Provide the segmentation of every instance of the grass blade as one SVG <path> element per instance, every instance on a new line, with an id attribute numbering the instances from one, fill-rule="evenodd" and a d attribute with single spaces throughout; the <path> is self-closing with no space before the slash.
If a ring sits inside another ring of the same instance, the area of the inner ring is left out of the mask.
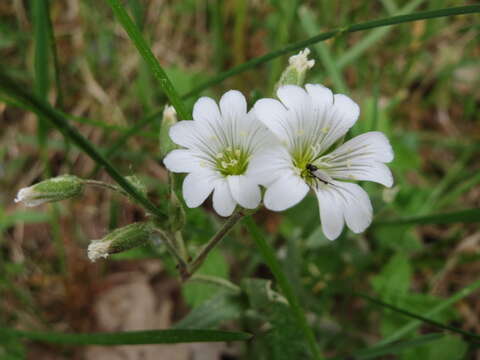
<path id="1" fill-rule="evenodd" d="M 39 116 L 43 116 L 51 121 L 52 124 L 81 149 L 97 163 L 104 167 L 111 177 L 134 199 L 146 209 L 161 219 L 166 217 L 162 210 L 157 207 L 151 202 L 126 180 L 112 164 L 84 137 L 73 127 L 69 123 L 65 117 L 46 102 L 31 94 L 26 91 L 12 80 L 8 75 L 0 71 L 0 88 L 20 103 L 24 103 Z"/>
<path id="2" fill-rule="evenodd" d="M 161 66 L 137 27 L 119 0 L 107 0 L 117 19 L 121 24 L 145 61 L 150 68 L 173 107 L 175 108 L 179 117 L 183 120 L 190 119 L 189 115 L 185 108 L 181 99 L 167 75 Z"/>
<path id="3" fill-rule="evenodd" d="M 221 73 L 182 96 L 183 99 L 197 95 L 204 90 L 223 81 L 228 78 L 248 70 L 283 55 L 297 51 L 316 43 L 329 39 L 341 34 L 368 30 L 384 26 L 388 26 L 422 20 L 467 14 L 477 13 L 480 12 L 480 5 L 465 6 L 446 8 L 437 10 L 420 12 L 404 15 L 400 15 L 372 21 L 352 25 L 322 33 L 308 39 L 291 44 L 262 56 L 253 59 L 222 73 Z"/>
<path id="4" fill-rule="evenodd" d="M 354 358 L 359 360 L 368 359 L 378 359 L 378 357 L 388 355 L 394 355 L 399 353 L 405 350 L 420 346 L 425 344 L 439 339 L 443 337 L 443 334 L 429 334 L 420 336 L 412 340 L 408 340 L 384 346 L 366 349 L 355 353 Z"/>
<path id="5" fill-rule="evenodd" d="M 356 295 L 361 297 L 367 300 L 372 303 L 391 310 L 397 313 L 404 315 L 435 327 L 441 329 L 450 331 L 464 336 L 468 338 L 473 339 L 480 341 L 480 335 L 468 332 L 461 329 L 446 325 L 418 314 L 413 313 L 407 310 L 399 308 L 391 304 L 389 304 L 383 301 L 369 296 L 364 294 L 356 293 Z"/>
<path id="6" fill-rule="evenodd" d="M 288 301 L 302 331 L 309 345 L 311 353 L 313 354 L 315 359 L 323 359 L 317 344 L 314 333 L 309 326 L 304 312 L 297 297 L 294 292 L 292 287 L 283 271 L 282 271 L 281 266 L 277 259 L 273 248 L 266 242 L 257 226 L 250 216 L 245 218 L 244 223 L 255 242 L 264 260 L 277 280 L 278 284 Z"/>
<path id="7" fill-rule="evenodd" d="M 471 209 L 454 212 L 439 214 L 402 218 L 394 220 L 379 221 L 374 223 L 375 226 L 390 226 L 413 225 L 435 224 L 439 224 L 464 223 L 471 223 L 480 222 L 480 211 L 479 207 L 474 209 Z"/>
<path id="8" fill-rule="evenodd" d="M 431 317 L 436 314 L 444 310 L 465 297 L 470 295 L 480 287 L 480 280 L 473 283 L 459 291 L 449 298 L 445 300 L 424 314 L 425 317 Z M 418 320 L 413 320 L 393 333 L 393 334 L 374 345 L 379 347 L 396 341 L 413 331 L 420 326 L 421 326 L 422 322 Z"/>
<path id="9" fill-rule="evenodd" d="M 0 335 L 6 336 L 10 336 L 43 342 L 70 345 L 101 345 L 105 346 L 128 345 L 165 344 L 185 343 L 194 342 L 213 342 L 236 341 L 241 341 L 250 339 L 252 335 L 247 333 L 213 330 L 192 330 L 186 329 L 164 330 L 131 331 L 127 332 L 107 333 L 93 333 L 77 334 L 21 331 L 9 329 L 0 329 Z"/>

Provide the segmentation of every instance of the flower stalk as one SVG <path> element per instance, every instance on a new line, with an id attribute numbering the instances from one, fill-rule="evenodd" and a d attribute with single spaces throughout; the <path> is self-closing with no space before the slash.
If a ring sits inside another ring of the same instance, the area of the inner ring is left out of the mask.
<path id="1" fill-rule="evenodd" d="M 242 210 L 237 210 L 234 214 L 230 216 L 220 229 L 208 242 L 202 249 L 189 265 L 187 274 L 182 274 L 182 279 L 185 281 L 189 279 L 201 266 L 212 249 L 220 243 L 221 241 L 231 230 L 245 215 Z"/>

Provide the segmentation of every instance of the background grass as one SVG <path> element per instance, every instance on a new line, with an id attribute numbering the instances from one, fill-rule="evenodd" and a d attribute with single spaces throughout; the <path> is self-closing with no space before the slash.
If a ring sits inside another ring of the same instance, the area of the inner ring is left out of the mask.
<path id="1" fill-rule="evenodd" d="M 346 232 L 333 243 L 322 236 L 316 202 L 312 195 L 294 208 L 280 214 L 261 210 L 254 221 L 263 228 L 262 235 L 275 249 L 289 281 L 300 298 L 324 355 L 336 357 L 380 358 L 389 354 L 402 359 L 460 359 L 478 356 L 474 339 L 401 314 L 358 295 L 364 294 L 439 323 L 471 333 L 480 333 L 478 283 L 480 236 L 478 227 L 479 187 L 479 118 L 480 52 L 478 15 L 468 15 L 406 24 L 341 35 L 311 47 L 316 64 L 306 79 L 345 92 L 361 105 L 361 117 L 349 136 L 372 130 L 385 131 L 395 150 L 395 159 L 392 165 L 396 187 L 385 190 L 374 184 L 365 184 L 375 207 L 374 225 L 362 236 Z M 95 172 L 95 163 L 29 112 L 8 94 L 0 93 L 0 327 L 13 327 L 39 331 L 92 332 L 100 331 L 93 304 L 101 295 L 105 280 L 133 269 L 146 275 L 157 292 L 170 283 L 166 297 L 174 304 L 169 317 L 181 328 L 224 328 L 252 332 L 255 339 L 233 350 L 233 359 L 284 359 L 304 358 L 305 344 L 283 302 L 274 301 L 268 280 L 273 279 L 255 248 L 253 238 L 239 225 L 201 269 L 201 274 L 226 278 L 239 287 L 238 291 L 196 281 L 180 287 L 173 264 L 162 248 L 140 248 L 94 265 L 85 258 L 88 241 L 103 236 L 108 230 L 142 218 L 141 210 L 110 194 L 89 189 L 80 200 L 62 203 L 55 208 L 26 209 L 12 203 L 17 189 L 56 174 L 71 173 L 85 178 Z M 104 1 L 62 2 L 14 1 L 0 4 L 0 67 L 10 76 L 67 114 L 71 124 L 125 175 L 138 174 L 148 186 L 150 198 L 164 210 L 167 196 L 166 175 L 157 151 L 161 109 L 167 97 Z M 179 94 L 185 94 L 216 75 L 250 59 L 327 30 L 415 10 L 430 10 L 466 4 L 458 1 L 438 0 L 332 2 L 328 1 L 139 1 L 131 0 L 124 3 Z M 269 96 L 288 55 L 223 81 L 201 93 L 217 98 L 230 87 L 244 91 L 252 105 L 258 97 Z M 84 350 L 22 343 L 15 338 L 1 336 L 0 357 L 19 358 L 81 358 Z M 207 206 L 189 211 L 185 237 L 192 254 L 222 223 Z M 163 267 L 150 273 L 146 267 L 152 260 Z M 188 112 L 196 99 L 192 96 L 184 102 Z M 95 178 L 110 181 L 103 170 Z"/>

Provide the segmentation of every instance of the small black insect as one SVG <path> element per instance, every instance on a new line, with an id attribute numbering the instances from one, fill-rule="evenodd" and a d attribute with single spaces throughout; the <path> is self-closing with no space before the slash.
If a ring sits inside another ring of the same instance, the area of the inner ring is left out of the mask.
<path id="1" fill-rule="evenodd" d="M 327 174 L 322 171 L 318 169 L 318 167 L 312 164 L 307 164 L 306 167 L 309 173 L 312 177 L 326 185 L 331 184 L 331 180 L 333 180 Z"/>

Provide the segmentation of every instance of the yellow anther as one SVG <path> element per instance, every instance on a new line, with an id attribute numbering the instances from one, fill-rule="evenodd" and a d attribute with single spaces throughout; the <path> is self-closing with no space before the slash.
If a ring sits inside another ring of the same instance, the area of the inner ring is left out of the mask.
<path id="1" fill-rule="evenodd" d="M 217 153 L 216 156 L 217 159 L 220 159 L 224 157 L 224 154 L 222 153 Z"/>
<path id="2" fill-rule="evenodd" d="M 235 151 L 235 155 L 240 156 L 241 154 L 241 150 L 240 149 L 236 149 Z"/>
<path id="3" fill-rule="evenodd" d="M 325 127 L 321 129 L 322 133 L 326 134 L 330 129 L 329 127 Z"/>

